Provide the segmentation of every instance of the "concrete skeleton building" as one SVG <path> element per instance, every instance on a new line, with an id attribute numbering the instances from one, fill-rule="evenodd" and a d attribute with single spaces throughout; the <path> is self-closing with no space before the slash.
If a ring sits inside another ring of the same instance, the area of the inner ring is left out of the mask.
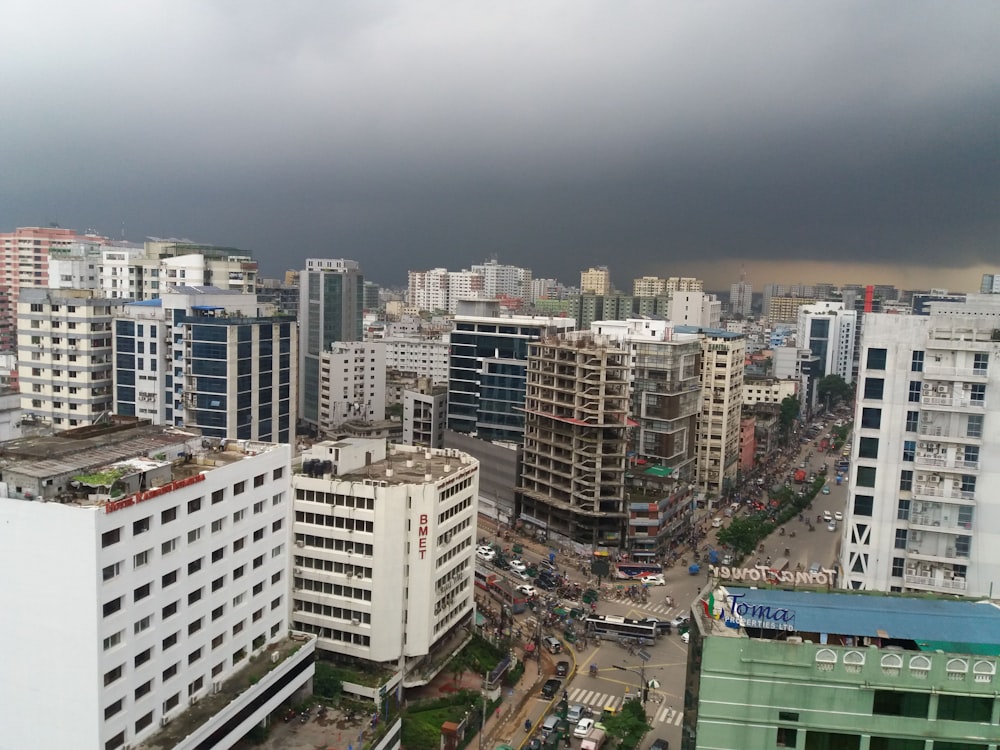
<path id="1" fill-rule="evenodd" d="M 990 595 L 1000 577 L 1000 501 L 1000 416 L 1000 297 L 971 295 L 965 303 L 932 303 L 930 316 L 875 314 L 867 315 L 858 388 L 849 483 L 850 502 L 843 534 L 841 563 L 846 586 L 858 589 L 935 592 L 977 597 Z"/>
<path id="2" fill-rule="evenodd" d="M 212 440 L 175 429 L 116 419 L 112 423 L 42 438 L 25 438 L 5 444 L 0 487 L 0 596 L 14 616 L 0 618 L 0 635 L 17 648 L 8 649 L 0 693 L 0 719 L 5 747 L 46 747 L 174 749 L 229 748 L 312 678 L 313 638 L 289 633 L 290 454 L 288 445 Z"/>
<path id="3" fill-rule="evenodd" d="M 994 749 L 1000 741 L 1000 701 L 997 697 L 997 649 L 1000 642 L 1000 611 L 994 604 L 941 598 L 872 597 L 849 593 L 747 587 L 721 580 L 695 607 L 690 637 L 681 748 L 685 750 L 778 747 L 830 750 L 877 750 L 881 748 Z"/>
<path id="4" fill-rule="evenodd" d="M 548 533 L 549 538 L 558 537 L 589 548 L 622 546 L 626 535 L 628 516 L 624 495 L 628 428 L 636 424 L 629 419 L 628 350 L 620 341 L 586 332 L 573 332 L 544 338 L 530 345 L 524 411 L 526 415 L 519 502 L 521 520 Z"/>
<path id="5" fill-rule="evenodd" d="M 294 510 L 293 628 L 316 635 L 319 648 L 363 663 L 374 662 L 395 672 L 388 689 L 401 682 L 406 687 L 423 684 L 441 668 L 442 660 L 427 659 L 446 638 L 464 637 L 463 627 L 470 626 L 474 608 L 474 580 L 479 463 L 465 453 L 386 444 L 385 440 L 349 439 L 317 443 L 304 453 L 293 478 Z"/>

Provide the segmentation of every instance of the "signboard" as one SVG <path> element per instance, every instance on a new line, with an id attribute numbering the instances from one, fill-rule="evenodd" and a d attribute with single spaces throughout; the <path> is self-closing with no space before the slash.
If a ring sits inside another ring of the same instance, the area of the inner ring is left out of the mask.
<path id="1" fill-rule="evenodd" d="M 710 576 L 720 581 L 747 582 L 769 582 L 777 584 L 804 585 L 831 585 L 835 583 L 836 571 L 832 569 L 821 569 L 815 573 L 804 571 L 776 570 L 764 564 L 749 568 L 709 565 L 709 572 Z"/>

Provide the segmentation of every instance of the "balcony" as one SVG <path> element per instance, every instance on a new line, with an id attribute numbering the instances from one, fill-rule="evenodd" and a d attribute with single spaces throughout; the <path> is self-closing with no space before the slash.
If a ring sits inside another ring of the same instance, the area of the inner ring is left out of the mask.
<path id="1" fill-rule="evenodd" d="M 936 501 L 945 500 L 961 505 L 974 505 L 976 500 L 975 492 L 946 487 L 939 483 L 923 482 L 918 482 L 913 485 L 912 493 L 915 499 Z"/>
<path id="2" fill-rule="evenodd" d="M 925 362 L 923 371 L 925 378 L 932 379 L 960 381 L 965 380 L 973 380 L 977 382 L 986 382 L 989 373 L 985 369 L 967 368 L 961 368 L 957 367 L 936 365 Z"/>
<path id="3" fill-rule="evenodd" d="M 934 513 L 922 513 L 920 514 L 912 514 L 910 518 L 910 529 L 920 529 L 923 532 L 937 532 L 947 534 L 972 535 L 972 522 L 951 521 L 948 517 L 940 516 Z"/>
<path id="4" fill-rule="evenodd" d="M 967 586 L 965 578 L 946 578 L 942 576 L 929 576 L 910 574 L 909 573 L 904 576 L 904 582 L 908 587 L 917 588 L 934 591 L 949 592 L 959 591 L 964 592 Z"/>
<path id="5" fill-rule="evenodd" d="M 973 471 L 978 471 L 980 467 L 979 462 L 947 457 L 942 454 L 930 454 L 917 452 L 915 455 L 914 462 L 916 469 L 927 468 L 933 469 L 936 468 L 950 470 Z"/>
<path id="6" fill-rule="evenodd" d="M 986 404 L 985 399 L 974 400 L 966 396 L 961 397 L 938 395 L 930 396 L 922 393 L 920 403 L 922 407 L 930 409 L 945 409 L 968 408 L 985 411 Z"/>

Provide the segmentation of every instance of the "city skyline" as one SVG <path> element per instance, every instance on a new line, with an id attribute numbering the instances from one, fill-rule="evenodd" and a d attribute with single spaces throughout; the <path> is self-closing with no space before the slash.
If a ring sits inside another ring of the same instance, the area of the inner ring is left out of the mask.
<path id="1" fill-rule="evenodd" d="M 10 105 L 1 129 L 7 149 L 0 159 L 0 227 L 60 224 L 116 237 L 174 236 L 247 249 L 271 277 L 312 257 L 354 258 L 380 284 L 402 284 L 405 268 L 466 266 L 490 256 L 569 282 L 580 269 L 607 263 L 621 288 L 635 275 L 696 275 L 714 289 L 727 289 L 744 263 L 755 288 L 769 282 L 877 283 L 907 275 L 899 286 L 973 289 L 996 255 L 1000 182 L 994 129 L 1000 109 L 1000 6 L 974 2 L 945 6 L 929 3 L 691 4 L 514 3 L 496 7 L 439 2 L 267 7 L 182 2 L 146 5 L 141 13 L 123 14 L 117 4 L 8 3 L 0 15 L 8 28 L 44 29 L 44 40 L 16 34 L 0 53 Z"/>

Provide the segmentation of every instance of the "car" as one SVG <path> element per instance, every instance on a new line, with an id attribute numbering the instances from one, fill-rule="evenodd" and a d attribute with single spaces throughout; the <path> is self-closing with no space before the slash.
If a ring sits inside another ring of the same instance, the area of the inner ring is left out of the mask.
<path id="1" fill-rule="evenodd" d="M 823 495 L 829 495 L 830 493 L 830 489 L 828 486 L 824 486 L 821 491 Z"/>
<path id="2" fill-rule="evenodd" d="M 648 750 L 669 750 L 669 743 L 666 739 L 660 738 L 656 738 Z"/>
<path id="3" fill-rule="evenodd" d="M 843 519 L 843 513 L 840 511 L 836 511 L 834 514 L 834 519 L 838 521 L 842 521 Z"/>
<path id="4" fill-rule="evenodd" d="M 560 718 L 557 714 L 553 713 L 548 716 L 541 725 L 541 730 L 544 737 L 554 731 L 559 726 Z"/>
<path id="5" fill-rule="evenodd" d="M 824 510 L 822 516 L 823 516 L 823 520 L 828 523 L 832 521 L 833 519 L 832 513 L 828 510 Z"/>
<path id="6" fill-rule="evenodd" d="M 516 587 L 517 591 L 529 597 L 533 597 L 537 596 L 537 590 L 533 586 L 526 584 L 521 584 Z"/>
<path id="7" fill-rule="evenodd" d="M 570 722 L 577 723 L 586 716 L 587 708 L 582 704 L 571 704 L 567 710 L 566 719 Z"/>
<path id="8" fill-rule="evenodd" d="M 543 745 L 541 739 L 537 737 L 533 737 L 526 746 L 527 750 L 542 750 Z"/>
<path id="9" fill-rule="evenodd" d="M 648 574 L 639 577 L 641 583 L 651 586 L 661 586 L 666 585 L 664 577 L 662 574 Z"/>
<path id="10" fill-rule="evenodd" d="M 542 696 L 546 698 L 553 698 L 562 686 L 561 680 L 555 678 L 551 678 L 544 683 L 542 689 Z"/>
<path id="11" fill-rule="evenodd" d="M 721 517 L 715 517 L 711 522 L 712 528 L 721 528 L 723 524 L 723 521 Z"/>
<path id="12" fill-rule="evenodd" d="M 686 631 L 681 635 L 681 639 L 684 644 L 688 644 L 690 639 L 690 631 Z"/>
<path id="13" fill-rule="evenodd" d="M 723 556 L 722 561 L 722 565 L 729 566 L 733 564 L 733 559 L 734 559 L 732 554 L 727 553 Z"/>
<path id="14" fill-rule="evenodd" d="M 519 572 L 511 570 L 513 571 L 508 571 L 509 575 L 514 578 L 526 582 L 531 580 L 531 577 L 525 572 Z"/>
<path id="15" fill-rule="evenodd" d="M 556 664 L 556 675 L 559 677 L 565 677 L 569 674 L 570 666 L 569 661 L 564 660 L 560 661 Z"/>
<path id="16" fill-rule="evenodd" d="M 679 628 L 687 626 L 689 620 L 689 616 L 685 615 L 679 615 L 669 622 L 672 628 Z"/>
<path id="17" fill-rule="evenodd" d="M 836 532 L 838 527 L 836 521 L 832 521 L 827 525 L 827 530 L 831 532 Z"/>
<path id="18" fill-rule="evenodd" d="M 642 623 L 649 625 L 653 625 L 660 634 L 669 634 L 672 629 L 671 623 L 665 620 L 660 620 L 653 617 L 646 617 L 641 620 Z"/>
<path id="19" fill-rule="evenodd" d="M 509 562 L 509 568 L 516 572 L 525 572 L 527 569 L 527 565 L 519 559 L 514 559 Z"/>
<path id="20" fill-rule="evenodd" d="M 542 589 L 547 591 L 551 591 L 557 588 L 557 584 L 549 578 L 538 577 L 533 581 L 533 585 L 537 588 Z"/>
<path id="21" fill-rule="evenodd" d="M 591 718 L 583 718 L 578 722 L 574 731 L 574 736 L 580 738 L 584 738 L 588 736 L 594 727 L 594 720 Z"/>
<path id="22" fill-rule="evenodd" d="M 477 548 L 476 553 L 479 558 L 486 561 L 493 561 L 496 556 L 496 552 L 491 546 L 482 545 Z"/>

